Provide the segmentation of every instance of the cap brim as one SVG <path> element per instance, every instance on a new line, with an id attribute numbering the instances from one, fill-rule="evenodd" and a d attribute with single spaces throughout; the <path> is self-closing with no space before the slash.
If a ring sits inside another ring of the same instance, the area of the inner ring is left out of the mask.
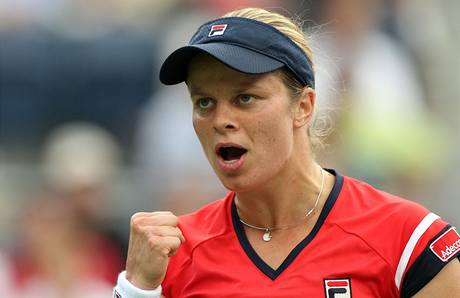
<path id="1" fill-rule="evenodd" d="M 240 72 L 251 74 L 261 74 L 273 71 L 284 66 L 282 62 L 262 54 L 246 48 L 230 44 L 220 43 L 210 43 L 206 44 L 191 45 L 180 48 L 167 57 L 160 70 L 160 81 L 167 85 L 174 85 L 185 81 L 187 76 L 188 66 L 192 58 L 199 53 L 206 53 L 212 56 L 228 66 Z"/>

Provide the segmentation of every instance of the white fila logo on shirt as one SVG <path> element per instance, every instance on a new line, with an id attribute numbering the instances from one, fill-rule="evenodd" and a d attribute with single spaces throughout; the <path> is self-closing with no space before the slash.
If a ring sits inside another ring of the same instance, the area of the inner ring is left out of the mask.
<path id="1" fill-rule="evenodd" d="M 219 25 L 214 25 L 212 26 L 208 35 L 208 37 L 217 36 L 223 35 L 227 27 L 227 24 L 221 24 Z"/>
<path id="2" fill-rule="evenodd" d="M 344 279 L 324 279 L 324 283 L 325 297 L 328 298 L 350 298 L 352 297 L 351 292 L 351 283 L 350 279 L 346 278 Z"/>

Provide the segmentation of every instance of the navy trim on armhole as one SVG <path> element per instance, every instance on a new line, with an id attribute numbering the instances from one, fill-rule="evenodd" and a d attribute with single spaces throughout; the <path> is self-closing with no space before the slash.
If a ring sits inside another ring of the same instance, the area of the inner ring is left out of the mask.
<path id="1" fill-rule="evenodd" d="M 401 298 L 411 297 L 414 295 L 433 279 L 442 269 L 442 268 L 448 264 L 448 262 L 444 262 L 437 257 L 430 249 L 431 242 L 432 243 L 452 226 L 448 225 L 443 229 L 435 236 L 431 240 L 423 251 L 408 270 L 404 278 L 401 289 Z M 460 261 L 460 250 L 453 259 L 452 257 L 451 260 L 457 259 L 458 257 Z"/>

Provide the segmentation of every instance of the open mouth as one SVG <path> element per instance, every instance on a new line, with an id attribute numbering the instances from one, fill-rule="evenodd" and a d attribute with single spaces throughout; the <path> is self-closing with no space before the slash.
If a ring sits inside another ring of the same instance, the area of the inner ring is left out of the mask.
<path id="1" fill-rule="evenodd" d="M 218 147 L 217 154 L 226 162 L 231 162 L 238 161 L 247 151 L 247 150 L 241 147 L 229 146 L 223 146 L 219 148 Z"/>

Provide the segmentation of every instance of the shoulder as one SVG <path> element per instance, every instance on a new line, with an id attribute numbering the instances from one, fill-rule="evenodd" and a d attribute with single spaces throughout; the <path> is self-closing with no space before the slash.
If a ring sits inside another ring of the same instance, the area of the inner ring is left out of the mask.
<path id="1" fill-rule="evenodd" d="M 348 177 L 344 177 L 344 182 L 339 196 L 334 207 L 333 207 L 329 221 L 333 224 L 341 228 L 344 232 L 359 238 L 384 258 L 388 263 L 392 264 L 397 263 L 398 256 L 417 227 L 424 219 L 428 225 L 439 219 L 438 217 L 419 204 L 399 197 L 380 190 L 364 182 Z"/>
<path id="2" fill-rule="evenodd" d="M 388 193 L 378 189 L 364 182 L 348 177 L 344 177 L 343 187 L 335 206 L 334 205 L 332 222 L 340 227 L 345 231 L 360 237 L 370 245 L 381 249 L 390 246 L 394 248 L 402 249 L 414 232 L 421 233 L 433 225 L 437 226 L 439 232 L 447 223 L 441 221 L 438 216 L 432 213 L 420 204 Z"/>
<path id="3" fill-rule="evenodd" d="M 378 189 L 366 183 L 350 177 L 344 177 L 344 182 L 337 205 L 337 211 L 341 213 L 339 218 L 345 220 L 350 219 L 348 215 L 353 214 L 355 219 L 363 220 L 368 219 L 377 224 L 379 221 L 388 220 L 402 224 L 406 227 L 416 224 L 422 220 L 426 215 L 430 213 L 425 207 L 417 203 L 386 192 Z"/>
<path id="4" fill-rule="evenodd" d="M 443 262 L 431 247 L 437 247 L 438 239 L 450 237 L 447 242 L 451 245 L 459 238 L 457 232 L 438 216 L 417 203 L 379 190 L 364 182 L 345 176 L 342 190 L 334 208 L 331 222 L 351 236 L 358 238 L 368 246 L 386 262 L 393 273 L 395 285 L 405 298 L 408 293 L 413 294 L 427 283 L 455 256 L 452 251 Z M 450 236 L 444 237 L 445 232 Z M 443 241 L 441 247 L 445 246 Z"/>

